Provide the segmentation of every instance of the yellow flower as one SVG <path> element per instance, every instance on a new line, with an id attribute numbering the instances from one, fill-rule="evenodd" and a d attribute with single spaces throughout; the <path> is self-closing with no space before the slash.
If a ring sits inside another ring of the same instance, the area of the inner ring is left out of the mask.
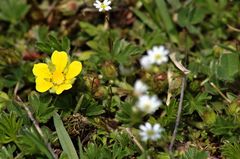
<path id="1" fill-rule="evenodd" d="M 55 92 L 56 94 L 60 94 L 65 90 L 69 90 L 74 82 L 77 75 L 79 75 L 82 69 L 82 65 L 81 62 L 77 61 L 73 61 L 73 62 L 69 64 L 68 54 L 66 52 L 62 51 L 54 51 L 51 57 L 51 61 L 49 64 L 43 63 L 34 64 L 33 70 L 32 70 L 34 75 L 36 76 L 36 81 L 35 79 L 36 85 L 36 90 L 39 92 L 45 92 L 49 90 L 51 91 L 49 92 Z"/>

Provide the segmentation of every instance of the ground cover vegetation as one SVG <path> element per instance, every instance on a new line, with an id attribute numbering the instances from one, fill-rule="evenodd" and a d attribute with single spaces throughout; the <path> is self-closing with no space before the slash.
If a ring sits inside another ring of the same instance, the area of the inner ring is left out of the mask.
<path id="1" fill-rule="evenodd" d="M 239 159 L 240 153 L 240 47 L 240 1 L 234 0 L 95 0 L 0 0 L 0 141 L 0 159 L 129 159 L 169 159 L 173 158 L 188 159 Z"/>

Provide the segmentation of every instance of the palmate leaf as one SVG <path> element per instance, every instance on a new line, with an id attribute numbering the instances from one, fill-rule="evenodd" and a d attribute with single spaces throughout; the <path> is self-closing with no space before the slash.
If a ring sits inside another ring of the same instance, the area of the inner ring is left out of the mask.
<path id="1" fill-rule="evenodd" d="M 132 105 L 128 103 L 125 103 L 120 106 L 120 110 L 116 113 L 116 119 L 121 122 L 125 124 L 127 124 L 131 123 L 132 109 Z"/>
<path id="2" fill-rule="evenodd" d="M 48 35 L 48 39 L 45 41 L 38 41 L 36 45 L 37 48 L 41 51 L 45 53 L 52 54 L 54 50 L 69 52 L 70 48 L 70 40 L 66 37 L 61 38 L 63 39 L 58 39 L 58 37 L 53 33 L 52 33 Z"/>
<path id="3" fill-rule="evenodd" d="M 1 0 L 0 3 L 0 19 L 3 20 L 10 22 L 14 24 L 15 24 L 20 21 L 22 17 L 24 17 L 30 8 L 30 6 L 23 2 L 25 1 L 22 0 Z"/>
<path id="4" fill-rule="evenodd" d="M 9 145 L 6 147 L 7 146 L 2 146 L 0 150 L 0 158 L 3 159 L 13 159 L 14 157 L 14 155 L 13 155 L 16 150 L 16 146 L 14 144 L 13 146 Z"/>
<path id="5" fill-rule="evenodd" d="M 240 153 L 240 144 L 235 142 L 234 143 L 226 142 L 225 142 L 223 146 L 221 148 L 221 152 L 223 156 L 224 156 L 228 159 L 239 159 Z"/>
<path id="6" fill-rule="evenodd" d="M 40 123 L 46 123 L 53 115 L 55 109 L 53 105 L 52 107 L 50 104 L 52 99 L 51 96 L 45 96 L 41 95 L 41 97 L 38 93 L 34 92 L 31 92 L 28 98 L 30 105 L 33 109 L 35 117 Z"/>
<path id="7" fill-rule="evenodd" d="M 231 136 L 233 131 L 235 131 L 238 127 L 239 129 L 239 124 L 236 123 L 233 118 L 227 117 L 217 117 L 216 121 L 215 122 L 211 128 L 210 131 L 216 135 L 229 135 Z"/>
<path id="8" fill-rule="evenodd" d="M 129 57 L 137 55 L 143 53 L 143 50 L 136 46 L 122 39 L 123 40 L 119 39 L 118 39 L 114 41 L 113 46 L 113 51 L 112 49 L 113 54 L 112 57 L 118 62 L 122 64 L 130 62 L 129 61 Z"/>
<path id="9" fill-rule="evenodd" d="M 18 145 L 21 145 L 21 149 L 24 154 L 28 155 L 32 155 L 36 156 L 37 154 L 41 155 L 45 155 L 46 157 L 50 159 L 54 159 L 54 158 L 51 153 L 48 149 L 43 140 L 39 135 L 34 128 L 25 128 L 20 136 L 18 136 L 18 142 L 17 140 Z"/>
<path id="10" fill-rule="evenodd" d="M 8 114 L 4 112 L 0 114 L 0 143 L 4 143 L 3 144 L 11 142 L 16 140 L 18 132 L 22 125 L 22 119 L 19 119 L 16 114 L 12 113 Z"/>
<path id="11" fill-rule="evenodd" d="M 200 151 L 195 148 L 190 148 L 187 150 L 188 151 L 184 153 L 181 157 L 181 159 L 207 159 L 208 157 L 208 153 L 204 151 Z"/>
<path id="12" fill-rule="evenodd" d="M 200 115 L 202 115 L 204 111 L 205 107 L 207 101 L 211 99 L 211 96 L 207 95 L 209 94 L 205 92 L 203 93 L 198 93 L 195 97 L 191 95 L 193 94 L 187 93 L 186 96 L 185 104 L 186 106 L 186 114 L 191 114 L 195 111 Z"/>
<path id="13" fill-rule="evenodd" d="M 172 100 L 169 106 L 166 106 L 165 108 L 164 117 L 163 115 L 160 119 L 160 122 L 163 127 L 175 122 L 178 108 L 178 102 L 176 100 Z"/>

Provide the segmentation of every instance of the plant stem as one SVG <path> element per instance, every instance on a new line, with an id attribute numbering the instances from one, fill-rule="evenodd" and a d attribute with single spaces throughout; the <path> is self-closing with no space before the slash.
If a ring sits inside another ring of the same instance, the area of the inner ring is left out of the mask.
<path id="1" fill-rule="evenodd" d="M 169 148 L 170 155 L 172 156 L 173 146 L 175 142 L 177 131 L 179 124 L 181 116 L 183 101 L 184 93 L 186 82 L 186 77 L 184 74 L 184 77 L 182 79 L 181 92 L 180 96 L 180 100 L 178 108 L 177 116 L 175 125 L 174 130 L 172 136 L 171 142 Z"/>
<path id="2" fill-rule="evenodd" d="M 213 82 L 210 82 L 210 84 L 222 97 L 229 103 L 231 103 L 231 99 L 230 101 L 221 91 Z"/>
<path id="3" fill-rule="evenodd" d="M 22 100 L 17 94 L 16 97 L 16 98 L 18 102 L 21 102 L 21 104 L 27 113 L 28 116 L 33 123 L 34 126 L 39 134 L 43 140 L 46 146 L 54 159 L 57 159 L 57 157 L 54 152 L 47 140 L 44 136 L 44 135 L 40 127 L 38 122 L 36 121 L 38 120 L 35 120 L 32 114 L 27 105 L 25 105 L 25 104 Z"/>
<path id="4" fill-rule="evenodd" d="M 78 102 L 74 111 L 74 115 L 75 114 L 80 110 L 84 97 L 84 94 L 82 94 L 78 101 Z"/>
<path id="5" fill-rule="evenodd" d="M 130 128 L 124 128 L 124 129 L 127 133 L 132 139 L 133 141 L 142 152 L 144 153 L 145 151 L 143 147 L 140 143 L 132 133 Z"/>

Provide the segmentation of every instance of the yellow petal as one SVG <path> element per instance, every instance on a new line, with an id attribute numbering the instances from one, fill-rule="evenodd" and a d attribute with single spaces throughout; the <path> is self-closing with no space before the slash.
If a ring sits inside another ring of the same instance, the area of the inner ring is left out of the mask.
<path id="1" fill-rule="evenodd" d="M 36 79 L 36 90 L 39 92 L 45 92 L 50 89 L 53 85 L 51 82 L 47 81 L 44 79 L 40 77 L 39 77 L 37 78 Z"/>
<path id="2" fill-rule="evenodd" d="M 39 64 L 34 64 L 34 66 L 32 70 L 34 75 L 37 77 L 45 78 L 49 78 L 51 75 L 50 71 L 49 70 L 48 65 L 44 63 L 37 63 Z"/>
<path id="3" fill-rule="evenodd" d="M 55 87 L 56 91 L 56 95 L 57 93 L 58 95 L 62 93 L 64 90 L 67 90 L 73 87 L 72 86 L 71 84 L 63 84 Z"/>
<path id="4" fill-rule="evenodd" d="M 66 75 L 66 79 L 71 79 L 75 77 L 80 73 L 82 69 L 82 65 L 81 62 L 77 61 L 73 61 L 69 66 L 68 71 Z"/>
<path id="5" fill-rule="evenodd" d="M 68 57 L 67 53 L 63 51 L 59 52 L 60 51 L 54 51 L 51 57 L 51 60 L 54 65 L 55 65 L 56 69 L 56 71 L 63 72 L 63 70 L 64 70 L 66 66 L 68 61 Z"/>

